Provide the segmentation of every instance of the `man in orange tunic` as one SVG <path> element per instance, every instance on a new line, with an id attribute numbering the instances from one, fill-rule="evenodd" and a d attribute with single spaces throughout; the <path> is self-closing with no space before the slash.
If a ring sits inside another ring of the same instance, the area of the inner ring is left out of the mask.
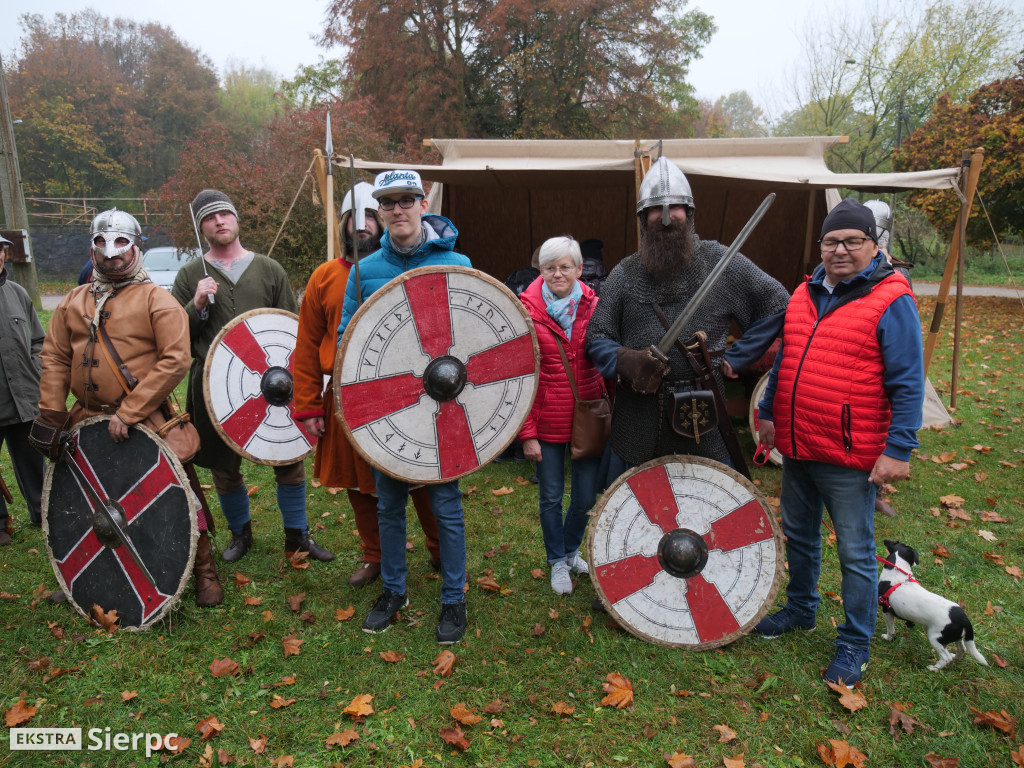
<path id="1" fill-rule="evenodd" d="M 364 182 L 355 185 L 356 209 L 363 208 L 365 216 L 364 228 L 356 229 L 351 192 L 346 196 L 339 223 L 343 233 L 342 256 L 318 267 L 310 277 L 300 306 L 294 368 L 295 419 L 303 420 L 308 432 L 318 438 L 313 474 L 325 486 L 346 488 L 360 538 L 364 563 L 349 578 L 350 586 L 361 587 L 379 577 L 381 555 L 377 519 L 376 489 L 370 466 L 355 451 L 334 414 L 332 376 L 337 346 L 336 330 L 339 326 L 349 273 L 355 259 L 378 250 L 383 225 L 378 215 L 376 202 L 371 196 L 373 186 Z M 436 525 L 426 487 L 410 492 L 426 538 L 430 566 L 436 571 L 440 565 L 440 549 Z"/>

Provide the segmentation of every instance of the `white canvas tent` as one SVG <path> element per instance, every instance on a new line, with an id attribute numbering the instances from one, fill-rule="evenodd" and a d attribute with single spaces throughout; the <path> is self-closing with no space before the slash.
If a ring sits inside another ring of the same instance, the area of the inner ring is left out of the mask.
<path id="1" fill-rule="evenodd" d="M 604 244 L 604 261 L 609 270 L 625 256 L 636 250 L 636 192 L 635 151 L 652 148 L 656 141 L 607 140 L 577 141 L 432 139 L 431 144 L 442 156 L 442 164 L 413 166 L 426 181 L 435 182 L 430 194 L 431 210 L 448 216 L 460 231 L 460 249 L 471 257 L 476 267 L 500 279 L 528 264 L 533 250 L 548 237 L 568 233 L 580 240 L 598 237 Z M 743 252 L 791 290 L 819 259 L 815 244 L 826 210 L 825 190 L 838 187 L 880 192 L 914 189 L 950 189 L 950 205 L 955 205 L 959 168 L 910 173 L 870 174 L 835 174 L 825 166 L 825 151 L 846 139 L 842 137 L 796 137 L 792 138 L 664 140 L 661 152 L 686 172 L 694 193 L 696 229 L 701 237 L 729 243 L 768 193 L 776 192 L 776 202 L 745 245 Z M 395 165 L 356 159 L 355 167 L 374 173 Z"/>

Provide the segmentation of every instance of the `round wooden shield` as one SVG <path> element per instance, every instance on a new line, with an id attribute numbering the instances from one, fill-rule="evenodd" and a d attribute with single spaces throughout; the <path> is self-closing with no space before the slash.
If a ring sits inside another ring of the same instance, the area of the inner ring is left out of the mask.
<path id="1" fill-rule="evenodd" d="M 772 607 L 783 571 L 783 539 L 773 513 L 753 483 L 725 465 L 701 457 L 676 455 L 650 461 L 620 476 L 602 497 L 589 527 L 588 542 L 591 579 L 608 613 L 633 635 L 660 645 L 698 650 L 720 647 L 746 634 Z"/>
<path id="2" fill-rule="evenodd" d="M 132 426 L 127 440 L 116 444 L 108 433 L 109 416 L 98 416 L 85 420 L 73 429 L 78 448 L 61 461 L 48 463 L 42 497 L 42 528 L 49 558 L 57 580 L 75 609 L 89 619 L 96 604 L 106 613 L 116 608 L 120 629 L 143 630 L 164 616 L 175 605 L 191 574 L 198 534 L 196 519 L 190 511 L 190 486 L 179 460 L 154 433 L 144 426 Z M 110 534 L 109 526 L 96 507 L 101 503 L 112 512 L 129 542 L 125 544 Z"/>
<path id="3" fill-rule="evenodd" d="M 759 442 L 758 435 L 758 405 L 764 394 L 770 375 L 770 371 L 760 378 L 755 387 L 751 396 L 749 410 L 749 424 L 754 444 L 756 450 Z M 773 465 L 781 467 L 783 462 L 783 457 L 777 448 L 773 448 L 768 455 L 768 459 Z"/>
<path id="4" fill-rule="evenodd" d="M 458 479 L 496 457 L 513 441 L 531 409 L 536 392 L 539 360 L 535 329 L 524 307 L 504 285 L 475 269 L 447 266 L 418 268 L 402 274 L 370 296 L 353 317 L 342 338 L 334 369 L 336 415 L 359 453 L 376 469 L 405 482 L 433 484 Z"/>
<path id="5" fill-rule="evenodd" d="M 205 400 L 215 428 L 228 445 L 238 454 L 258 464 L 285 465 L 300 461 L 313 450 L 316 441 L 293 416 L 294 411 L 292 367 L 299 319 L 294 313 L 272 308 L 262 308 L 243 313 L 223 327 L 211 345 L 205 366 L 203 382 Z"/>

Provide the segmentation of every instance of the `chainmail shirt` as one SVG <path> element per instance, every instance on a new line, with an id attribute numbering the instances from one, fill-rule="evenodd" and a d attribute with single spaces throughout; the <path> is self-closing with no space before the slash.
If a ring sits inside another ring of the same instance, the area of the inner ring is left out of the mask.
<path id="1" fill-rule="evenodd" d="M 676 280 L 669 282 L 656 280 L 642 266 L 639 253 L 634 253 L 615 267 L 602 287 L 601 297 L 588 327 L 587 340 L 608 339 L 633 349 L 644 349 L 660 341 L 666 332 L 651 306 L 656 301 L 671 322 L 677 317 L 725 253 L 726 248 L 716 241 L 698 240 L 691 266 Z M 778 281 L 768 275 L 741 254 L 737 254 L 679 336 L 684 342 L 700 329 L 707 333 L 707 345 L 710 350 L 724 349 L 731 320 L 735 320 L 742 332 L 753 323 L 784 310 L 790 297 Z M 699 444 L 673 432 L 659 411 L 659 395 L 637 395 L 626 381 L 617 386 L 610 440 L 613 450 L 624 460 L 634 466 L 671 453 L 692 454 L 727 462 L 728 454 L 720 432 L 714 430 L 701 437 Z M 691 367 L 675 346 L 668 353 L 670 369 L 664 381 L 691 382 L 694 377 Z M 715 378 L 721 390 L 723 383 L 715 357 Z"/>

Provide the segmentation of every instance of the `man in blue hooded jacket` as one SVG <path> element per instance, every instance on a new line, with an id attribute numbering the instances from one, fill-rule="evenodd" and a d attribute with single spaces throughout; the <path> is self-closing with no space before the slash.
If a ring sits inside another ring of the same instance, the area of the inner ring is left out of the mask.
<path id="1" fill-rule="evenodd" d="M 349 276 L 338 335 L 339 342 L 361 302 L 398 275 L 419 267 L 449 265 L 472 267 L 468 257 L 453 251 L 458 232 L 447 218 L 426 213 L 427 203 L 419 174 L 411 170 L 394 170 L 378 174 L 372 195 L 378 201 L 380 214 L 386 227 L 379 250 L 360 260 L 358 289 L 354 271 Z M 397 612 L 409 603 L 406 591 L 406 513 L 409 485 L 373 468 L 378 493 L 378 522 L 381 551 L 381 575 L 384 588 L 363 624 L 363 632 L 376 633 L 385 631 L 392 623 Z M 441 609 L 437 630 L 437 641 L 443 645 L 453 644 L 462 638 L 467 626 L 467 611 L 464 593 L 466 558 L 465 532 L 460 490 L 457 480 L 428 486 L 437 524 L 441 553 Z"/>

